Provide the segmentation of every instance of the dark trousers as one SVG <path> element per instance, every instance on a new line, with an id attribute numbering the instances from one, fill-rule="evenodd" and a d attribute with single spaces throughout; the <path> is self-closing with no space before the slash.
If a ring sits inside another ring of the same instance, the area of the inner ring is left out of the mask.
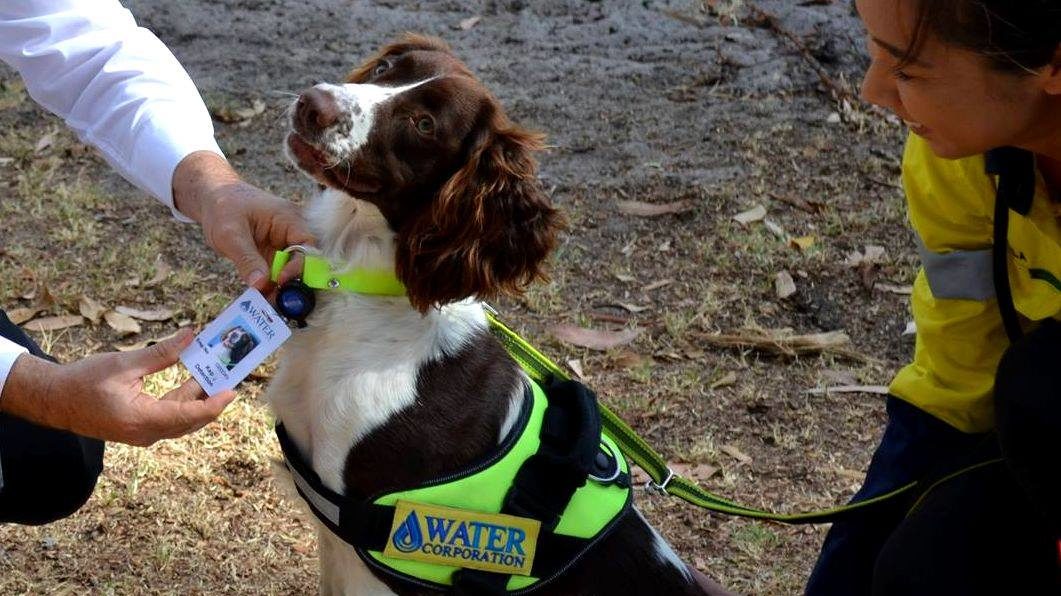
<path id="1" fill-rule="evenodd" d="M 1035 507 L 1017 481 L 1008 462 L 999 461 L 950 478 L 949 473 L 983 462 L 1002 458 L 996 434 L 965 434 L 898 398 L 888 398 L 889 424 L 867 472 L 865 484 L 853 500 L 880 495 L 916 479 L 936 480 L 931 491 L 900 498 L 865 515 L 835 523 L 827 535 L 806 589 L 807 596 L 913 596 L 947 594 L 966 596 L 1005 594 L 1059 594 L 1057 537 L 1041 507 Z M 1057 432 L 1044 436 L 1055 444 L 1051 465 L 1043 470 L 1048 477 L 1057 476 Z M 1051 404 L 1061 399 L 1060 391 L 1040 393 Z M 1052 373 L 1056 366 L 1039 366 L 1040 374 Z M 1054 419 L 1054 428 L 1061 424 L 1061 419 Z"/>
<path id="2" fill-rule="evenodd" d="M 0 472 L 2 479 L 0 490 L 0 521 L 34 525 L 44 524 L 71 515 L 85 503 L 92 493 L 103 465 L 104 442 L 86 438 L 68 432 L 41 427 L 16 417 L 0 413 Z M 25 347 L 34 355 L 47 358 L 37 345 L 0 310 L 0 335 Z"/>

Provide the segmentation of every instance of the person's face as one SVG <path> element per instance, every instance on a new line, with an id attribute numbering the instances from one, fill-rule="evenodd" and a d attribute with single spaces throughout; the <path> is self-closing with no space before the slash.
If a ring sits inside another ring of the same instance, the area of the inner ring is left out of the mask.
<path id="1" fill-rule="evenodd" d="M 938 41 L 930 34 L 915 62 L 899 69 L 900 58 L 912 39 L 915 25 L 917 5 L 913 0 L 856 0 L 857 7 L 868 32 L 871 63 L 862 85 L 862 95 L 865 100 L 889 110 L 905 121 L 912 131 L 925 138 L 939 157 L 954 159 L 976 155 L 997 147 L 1010 145 L 1031 148 L 1050 142 L 1046 135 L 1056 134 L 1058 98 L 1057 68 L 1045 67 L 1037 74 L 1016 74 L 997 70 L 980 54 Z"/>

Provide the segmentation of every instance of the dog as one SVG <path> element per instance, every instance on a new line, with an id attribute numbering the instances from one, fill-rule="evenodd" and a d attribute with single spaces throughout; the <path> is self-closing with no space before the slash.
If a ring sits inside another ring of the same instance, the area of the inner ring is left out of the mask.
<path id="1" fill-rule="evenodd" d="M 392 269 L 407 289 L 407 297 L 370 296 L 341 292 L 321 292 L 306 326 L 291 337 L 266 397 L 290 439 L 326 488 L 339 494 L 366 496 L 416 485 L 478 460 L 497 448 L 518 420 L 526 395 L 528 378 L 491 334 L 481 301 L 522 291 L 530 282 L 544 278 L 543 265 L 564 223 L 538 181 L 535 153 L 543 149 L 543 136 L 514 124 L 489 92 L 441 40 L 408 34 L 353 71 L 342 85 L 319 84 L 302 93 L 293 106 L 286 150 L 293 163 L 319 185 L 320 191 L 306 206 L 306 216 L 317 238 L 319 252 L 338 268 Z M 611 531 L 568 571 L 536 591 L 541 594 L 695 595 L 726 592 L 684 563 L 635 509 L 626 509 Z M 320 524 L 321 594 L 406 595 L 439 593 L 375 574 L 350 545 Z"/>

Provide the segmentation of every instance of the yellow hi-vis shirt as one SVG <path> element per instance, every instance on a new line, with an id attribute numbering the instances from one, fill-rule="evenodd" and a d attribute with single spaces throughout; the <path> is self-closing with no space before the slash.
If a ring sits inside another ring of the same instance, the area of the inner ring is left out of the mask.
<path id="1" fill-rule="evenodd" d="M 912 225 L 918 236 L 922 265 L 914 284 L 912 306 L 917 331 L 914 361 L 899 372 L 889 388 L 893 394 L 965 432 L 982 432 L 994 428 L 993 388 L 996 369 L 1008 342 L 995 298 L 991 256 L 996 179 L 985 171 L 984 156 L 949 161 L 935 156 L 925 140 L 912 134 L 908 139 L 903 161 L 903 183 Z M 1008 235 L 1008 266 L 1015 307 L 1026 323 L 1060 315 L 1061 311 L 1061 226 L 1040 174 L 1032 208 L 1026 217 L 1011 211 Z"/>

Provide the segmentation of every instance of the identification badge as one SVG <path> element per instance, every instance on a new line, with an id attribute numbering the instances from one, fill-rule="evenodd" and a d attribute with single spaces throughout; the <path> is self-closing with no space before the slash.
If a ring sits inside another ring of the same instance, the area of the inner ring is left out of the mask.
<path id="1" fill-rule="evenodd" d="M 212 396 L 224 390 L 232 389 L 245 378 L 267 357 L 274 352 L 290 337 L 291 333 L 285 322 L 257 289 L 250 288 L 233 302 L 196 337 L 191 345 L 182 352 L 180 359 L 208 395 Z"/>
<path id="2" fill-rule="evenodd" d="M 393 524 L 383 555 L 395 558 L 516 575 L 530 575 L 540 528 L 540 521 L 503 514 L 484 513 L 398 500 Z"/>

